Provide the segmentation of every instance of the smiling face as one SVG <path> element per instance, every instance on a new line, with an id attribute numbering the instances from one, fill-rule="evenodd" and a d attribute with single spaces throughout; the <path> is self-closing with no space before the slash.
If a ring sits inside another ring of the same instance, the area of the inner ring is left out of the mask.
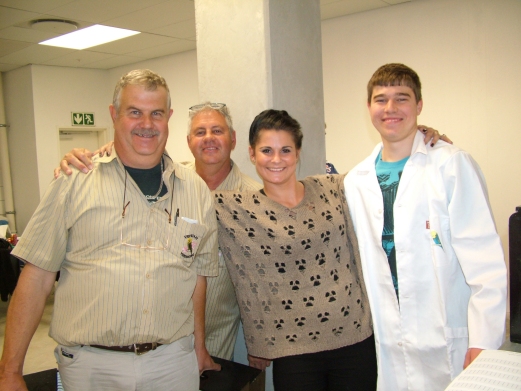
<path id="1" fill-rule="evenodd" d="M 249 152 L 251 160 L 255 164 L 257 172 L 265 184 L 268 183 L 278 185 L 296 182 L 296 169 L 300 151 L 296 147 L 292 134 L 287 131 L 281 130 L 261 130 L 254 147 L 249 146 Z"/>
<path id="2" fill-rule="evenodd" d="M 168 100 L 166 88 L 160 86 L 153 90 L 146 90 L 144 86 L 130 84 L 121 89 L 119 111 L 111 104 L 109 108 L 115 131 L 114 145 L 117 153 L 123 163 L 128 166 L 136 168 L 151 168 L 158 164 L 164 151 L 168 136 L 168 121 L 173 111 L 168 108 Z"/>
<path id="3" fill-rule="evenodd" d="M 411 143 L 415 136 L 417 129 L 417 117 L 422 111 L 423 101 L 416 102 L 415 94 L 410 87 L 398 85 L 400 86 L 374 86 L 372 94 L 368 106 L 371 118 L 373 124 L 380 134 L 384 144 L 406 141 Z"/>
<path id="4" fill-rule="evenodd" d="M 190 133 L 187 137 L 188 145 L 198 164 L 212 165 L 216 164 L 220 165 L 229 162 L 231 151 L 235 148 L 236 142 L 235 131 L 231 132 L 223 115 L 215 110 L 205 110 L 194 116 L 191 123 Z"/>

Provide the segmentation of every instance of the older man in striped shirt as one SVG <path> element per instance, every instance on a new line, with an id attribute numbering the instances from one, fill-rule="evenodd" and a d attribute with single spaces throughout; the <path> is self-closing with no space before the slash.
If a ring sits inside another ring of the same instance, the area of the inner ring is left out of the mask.
<path id="1" fill-rule="evenodd" d="M 55 351 L 64 388 L 68 390 L 173 390 L 198 390 L 199 374 L 196 352 L 202 361 L 210 359 L 204 347 L 204 312 L 207 276 L 217 276 L 218 266 L 215 215 L 208 187 L 194 171 L 172 161 L 165 151 L 169 118 L 172 113 L 168 86 L 162 77 L 148 70 L 136 70 L 128 73 L 117 83 L 110 111 L 115 130 L 114 154 L 94 160 L 92 172 L 81 176 L 75 169 L 70 176 L 62 175 L 52 182 L 13 253 L 27 262 L 9 308 L 3 356 L 0 362 L 0 390 L 26 390 L 22 377 L 23 361 L 31 338 L 41 317 L 45 301 L 53 286 L 57 271 L 62 273 L 56 290 L 55 303 L 50 335 L 59 343 Z"/>

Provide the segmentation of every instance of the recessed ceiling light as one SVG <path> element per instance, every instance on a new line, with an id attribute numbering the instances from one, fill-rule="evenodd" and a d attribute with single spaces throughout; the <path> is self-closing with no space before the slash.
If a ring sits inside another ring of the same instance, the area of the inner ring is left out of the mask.
<path id="1" fill-rule="evenodd" d="M 141 32 L 100 25 L 95 25 L 76 31 L 38 43 L 43 45 L 54 46 L 80 50 L 99 45 L 135 35 Z"/>

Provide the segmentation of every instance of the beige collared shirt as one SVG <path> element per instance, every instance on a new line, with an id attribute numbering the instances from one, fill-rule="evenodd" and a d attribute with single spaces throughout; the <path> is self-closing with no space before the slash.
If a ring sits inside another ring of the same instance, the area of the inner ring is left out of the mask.
<path id="1" fill-rule="evenodd" d="M 111 346 L 145 342 L 169 343 L 194 332 L 192 295 L 198 275 L 215 276 L 218 271 L 217 243 L 215 213 L 208 188 L 195 172 L 165 157 L 165 170 L 163 176 L 169 192 L 151 205 L 130 176 L 126 175 L 126 194 L 125 189 L 125 170 L 114 152 L 112 156 L 97 159 L 91 173 L 84 175 L 75 170 L 70 177 L 62 175 L 52 182 L 12 254 L 48 271 L 62 271 L 56 291 L 54 311 L 49 335 L 62 345 L 95 344 Z M 122 216 L 124 192 L 127 205 L 124 220 Z M 167 213 L 173 215 L 170 224 Z"/>

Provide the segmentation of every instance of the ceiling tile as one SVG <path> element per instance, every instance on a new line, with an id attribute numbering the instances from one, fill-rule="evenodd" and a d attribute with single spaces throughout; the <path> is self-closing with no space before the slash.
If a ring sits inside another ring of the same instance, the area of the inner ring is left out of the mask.
<path id="1" fill-rule="evenodd" d="M 38 17 L 39 13 L 31 12 L 20 10 L 4 7 L 0 7 L 0 28 L 4 28 L 23 21 Z"/>
<path id="2" fill-rule="evenodd" d="M 171 42 L 175 41 L 175 38 L 145 33 L 141 33 L 130 37 L 89 48 L 90 51 L 114 54 L 125 54 Z"/>
<path id="3" fill-rule="evenodd" d="M 388 5 L 381 0 L 341 0 L 325 4 L 321 6 L 321 19 L 323 20 L 340 16 L 369 10 L 383 7 Z"/>
<path id="4" fill-rule="evenodd" d="M 130 13 L 137 12 L 151 6 L 153 6 L 165 0 L 109 0 L 77 0 L 53 10 L 53 14 L 66 18 L 72 19 L 76 18 L 94 23 L 98 23 L 126 15 Z"/>
<path id="5" fill-rule="evenodd" d="M 194 41 L 184 40 L 179 40 L 161 45 L 130 53 L 130 54 L 141 57 L 148 58 L 155 58 L 182 52 L 196 49 L 196 44 Z"/>
<path id="6" fill-rule="evenodd" d="M 17 41 L 5 39 L 0 39 L 0 58 L 9 54 L 14 53 L 27 47 L 31 45 L 31 43 Z"/>
<path id="7" fill-rule="evenodd" d="M 196 36 L 195 19 L 190 19 L 185 21 L 177 23 L 151 30 L 150 32 L 156 34 L 163 35 L 171 37 L 180 38 L 185 38 L 183 39 L 191 38 Z"/>
<path id="8" fill-rule="evenodd" d="M 0 72 L 7 72 L 11 70 L 17 69 L 18 68 L 23 65 L 11 64 L 5 64 L 0 62 Z"/>
<path id="9" fill-rule="evenodd" d="M 89 64 L 89 68 L 104 69 L 110 69 L 116 67 L 134 63 L 139 62 L 144 60 L 144 58 L 135 57 L 129 56 L 125 56 L 119 55 L 121 56 L 116 56 Z"/>
<path id="10" fill-rule="evenodd" d="M 45 61 L 62 56 L 72 51 L 72 49 L 59 48 L 33 44 L 30 46 L 25 48 L 18 51 L 2 57 L 0 60 L 4 63 L 17 64 L 41 64 Z"/>
<path id="11" fill-rule="evenodd" d="M 185 0 L 172 0 L 135 12 L 126 15 L 115 19 L 107 20 L 108 24 L 118 27 L 136 30 L 144 32 L 149 32 L 160 27 L 167 26 L 176 23 L 191 19 L 195 19 L 195 11 L 193 2 Z"/>
<path id="12" fill-rule="evenodd" d="M 24 28 L 13 26 L 0 30 L 0 38 L 6 39 L 10 39 L 25 42 L 34 43 L 38 43 L 51 38 L 57 36 L 57 34 L 50 32 L 35 30 L 28 28 Z"/>
<path id="13" fill-rule="evenodd" d="M 113 57 L 113 54 L 100 53 L 84 50 L 79 50 L 72 53 L 43 62 L 44 65 L 64 66 L 75 67 L 85 67 L 89 64 L 98 61 L 104 60 Z"/>
<path id="14" fill-rule="evenodd" d="M 47 12 L 65 4 L 73 2 L 73 0 L 16 0 L 0 0 L 0 6 L 4 6 L 17 9 L 36 12 L 43 13 Z"/>

